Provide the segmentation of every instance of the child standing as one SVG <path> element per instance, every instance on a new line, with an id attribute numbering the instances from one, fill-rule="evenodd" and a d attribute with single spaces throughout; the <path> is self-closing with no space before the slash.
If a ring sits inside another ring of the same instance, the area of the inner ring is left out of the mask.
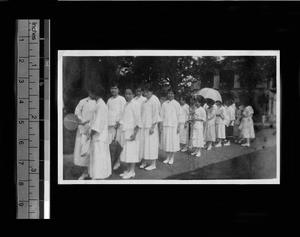
<path id="1" fill-rule="evenodd" d="M 241 137 L 246 139 L 247 140 L 246 143 L 240 145 L 250 147 L 250 140 L 251 138 L 255 138 L 254 127 L 252 117 L 254 113 L 253 108 L 250 106 L 246 106 L 243 112 L 243 117 L 241 123 L 239 127 L 241 130 Z"/>
<path id="2" fill-rule="evenodd" d="M 212 146 L 212 143 L 215 142 L 216 138 L 216 130 L 215 126 L 216 114 L 216 108 L 214 105 L 214 101 L 210 99 L 206 99 L 207 103 L 206 114 L 207 116 L 205 126 L 205 140 L 207 144 L 207 150 L 211 150 Z"/>
<path id="3" fill-rule="evenodd" d="M 204 146 L 204 141 L 203 124 L 205 120 L 206 122 L 206 112 L 202 106 L 203 104 L 203 100 L 200 99 L 202 98 L 197 98 L 196 101 L 195 105 L 196 107 L 195 113 L 193 119 L 193 131 L 192 144 L 195 149 L 195 151 L 190 155 L 196 155 L 196 157 L 200 157 L 201 155 L 201 148 L 205 147 Z"/>
<path id="4" fill-rule="evenodd" d="M 183 148 L 181 151 L 183 152 L 187 151 L 188 142 L 189 134 L 188 119 L 189 121 L 189 111 L 190 109 L 188 104 L 186 104 L 186 102 L 185 98 L 181 97 L 179 101 L 179 102 L 181 106 L 181 112 L 182 120 L 180 132 L 179 137 L 180 135 L 180 143 L 182 144 Z"/>
<path id="5" fill-rule="evenodd" d="M 225 130 L 225 121 L 227 117 L 225 108 L 223 106 L 221 101 L 216 101 L 216 107 L 217 105 L 216 114 L 216 120 L 215 118 L 216 126 L 216 137 L 218 141 L 215 147 L 221 147 L 222 145 L 222 140 L 223 142 L 226 137 Z"/>

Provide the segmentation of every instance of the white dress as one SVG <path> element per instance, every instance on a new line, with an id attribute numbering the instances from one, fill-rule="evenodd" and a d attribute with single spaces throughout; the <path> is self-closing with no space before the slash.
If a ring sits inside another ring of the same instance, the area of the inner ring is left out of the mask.
<path id="1" fill-rule="evenodd" d="M 194 125 L 193 126 L 193 133 L 192 142 L 192 146 L 195 147 L 199 148 L 204 147 L 204 129 L 203 125 L 205 120 L 206 122 L 206 112 L 203 107 L 200 107 L 196 109 L 194 115 L 194 119 L 201 119 L 204 121 L 195 121 Z"/>
<path id="2" fill-rule="evenodd" d="M 180 105 L 177 101 L 173 99 L 174 100 L 169 100 L 163 103 L 161 110 L 161 115 L 163 130 L 161 144 L 162 142 L 162 149 L 167 152 L 175 152 L 180 150 L 180 146 L 179 135 L 177 132 L 178 123 L 181 123 L 182 116 L 181 115 L 181 109 Z"/>
<path id="3" fill-rule="evenodd" d="M 149 132 L 152 125 L 161 121 L 161 119 L 159 113 L 159 107 L 156 99 L 152 95 L 150 98 L 143 102 L 142 106 L 141 107 L 141 123 L 140 136 L 139 157 L 141 161 L 141 159 L 150 160 L 154 160 L 158 158 L 159 138 L 158 132 L 158 128 L 157 123 L 154 128 L 154 132 L 150 136 Z"/>
<path id="4" fill-rule="evenodd" d="M 141 127 L 141 120 L 140 105 L 135 100 L 131 100 L 131 101 L 126 103 L 120 120 L 122 133 L 121 134 L 121 144 L 123 148 L 123 149 L 120 155 L 120 159 L 122 162 L 129 163 L 136 163 L 140 161 L 139 158 L 139 141 L 137 138 L 133 141 L 129 140 L 131 136 L 134 132 L 134 129 L 136 126 Z"/>
<path id="5" fill-rule="evenodd" d="M 140 114 L 141 117 L 141 107 L 143 103 L 143 102 L 147 100 L 147 98 L 143 96 L 138 96 L 140 97 L 134 97 L 133 100 L 137 102 L 139 106 Z M 136 136 L 136 140 L 140 141 L 141 139 L 141 130 L 140 128 Z"/>
<path id="6" fill-rule="evenodd" d="M 227 117 L 225 108 L 223 106 L 216 108 L 216 117 L 215 121 L 216 125 L 216 138 L 223 139 L 227 138 L 226 137 L 225 128 L 225 121 L 228 120 Z"/>
<path id="7" fill-rule="evenodd" d="M 225 121 L 225 125 L 228 126 L 234 126 L 235 116 L 235 106 L 233 103 L 233 105 L 226 107 L 225 108 L 227 117 L 226 117 Z"/>
<path id="8" fill-rule="evenodd" d="M 240 134 L 241 138 L 255 138 L 254 126 L 252 117 L 254 113 L 254 112 L 251 106 L 247 106 L 244 110 L 243 112 L 243 116 L 241 122 L 240 126 L 239 124 Z"/>
<path id="9" fill-rule="evenodd" d="M 120 121 L 121 115 L 124 108 L 124 106 L 126 102 L 125 98 L 119 95 L 116 98 L 112 97 L 107 101 L 108 113 L 108 119 L 109 141 L 110 144 L 112 140 L 113 140 L 117 132 L 116 140 L 119 142 L 121 141 L 121 131 L 120 127 L 117 129 L 114 128 L 115 124 Z"/>
<path id="10" fill-rule="evenodd" d="M 181 113 L 182 117 L 181 121 L 182 121 L 181 125 L 180 134 L 179 133 L 180 139 L 180 143 L 183 144 L 187 144 L 189 135 L 189 129 L 188 125 L 185 129 L 185 124 L 189 119 L 189 105 L 187 104 L 185 104 L 181 106 Z"/>
<path id="11" fill-rule="evenodd" d="M 106 178 L 110 176 L 112 172 L 111 165 L 111 159 L 108 140 L 108 110 L 106 105 L 101 98 L 97 102 L 95 108 L 92 119 L 91 118 L 90 126 L 91 130 L 95 130 L 96 132 L 93 137 L 91 142 L 90 161 L 90 175 L 92 179 L 102 179 Z"/>
<path id="12" fill-rule="evenodd" d="M 207 107 L 206 109 L 206 113 L 207 117 L 205 125 L 205 141 L 210 141 L 215 142 L 216 138 L 215 120 L 216 118 L 216 107 L 214 106 L 210 107 L 212 108 Z"/>
<path id="13" fill-rule="evenodd" d="M 77 130 L 75 143 L 74 152 L 74 164 L 78 166 L 88 167 L 89 165 L 89 154 L 85 153 L 86 152 L 82 151 L 87 149 L 83 149 L 88 146 L 88 136 L 87 136 L 89 129 L 89 123 L 88 123 L 84 125 L 79 125 Z M 88 97 L 86 98 L 81 100 L 75 109 L 75 115 L 84 122 L 87 121 L 91 120 L 94 109 L 96 102 Z"/>

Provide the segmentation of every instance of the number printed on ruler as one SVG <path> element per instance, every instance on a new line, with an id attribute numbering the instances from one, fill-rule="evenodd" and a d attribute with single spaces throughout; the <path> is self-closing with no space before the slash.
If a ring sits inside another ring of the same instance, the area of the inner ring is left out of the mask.
<path id="1" fill-rule="evenodd" d="M 39 20 L 18 20 L 18 27 L 18 84 L 18 106 L 17 143 L 17 153 L 18 199 L 18 218 L 23 219 L 33 219 L 39 217 L 39 147 L 39 63 Z"/>

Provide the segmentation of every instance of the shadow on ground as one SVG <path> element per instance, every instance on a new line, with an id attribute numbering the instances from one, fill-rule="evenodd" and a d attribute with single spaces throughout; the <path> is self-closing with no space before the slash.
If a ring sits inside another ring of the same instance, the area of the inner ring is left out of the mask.
<path id="1" fill-rule="evenodd" d="M 164 179 L 190 180 L 221 179 L 269 179 L 276 178 L 276 147 L 271 147 L 262 150 L 244 155 L 225 161 L 208 165 L 204 167 L 192 171 L 169 176 Z"/>

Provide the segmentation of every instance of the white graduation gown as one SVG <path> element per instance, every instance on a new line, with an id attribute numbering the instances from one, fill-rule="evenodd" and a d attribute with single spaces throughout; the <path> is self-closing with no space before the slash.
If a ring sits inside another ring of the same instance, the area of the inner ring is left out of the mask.
<path id="1" fill-rule="evenodd" d="M 217 107 L 216 112 L 216 117 L 215 121 L 216 125 L 216 138 L 223 139 L 227 138 L 226 137 L 225 126 L 225 124 L 228 119 L 226 112 L 226 110 L 222 105 L 221 107 Z"/>
<path id="2" fill-rule="evenodd" d="M 178 123 L 181 123 L 182 116 L 181 115 L 181 109 L 180 105 L 177 101 L 173 99 L 174 100 L 169 100 L 163 103 L 161 110 L 161 115 L 163 130 L 162 139 L 161 144 L 162 142 L 162 149 L 167 152 L 175 152 L 180 150 L 180 146 L 179 135 L 177 132 Z"/>
<path id="3" fill-rule="evenodd" d="M 155 98 L 153 94 L 151 97 L 142 103 L 141 110 L 141 123 L 140 136 L 139 157 L 141 161 L 141 159 L 150 160 L 154 160 L 158 158 L 159 138 L 158 132 L 158 128 L 157 123 L 154 128 L 154 132 L 150 136 L 149 132 L 152 125 L 161 121 L 161 119 L 159 113 L 159 106 L 158 102 Z"/>
<path id="4" fill-rule="evenodd" d="M 210 141 L 215 142 L 216 138 L 215 120 L 216 118 L 216 106 L 212 106 L 211 108 L 207 107 L 206 109 L 206 113 L 207 117 L 205 124 L 205 141 Z"/>
<path id="5" fill-rule="evenodd" d="M 195 147 L 199 148 L 204 147 L 204 127 L 203 125 L 206 120 L 206 112 L 203 107 L 200 107 L 196 109 L 194 115 L 194 119 L 201 119 L 204 121 L 195 121 L 194 125 L 193 126 L 193 132 L 192 143 L 193 147 Z"/>
<path id="6" fill-rule="evenodd" d="M 112 172 L 111 165 L 111 159 L 108 140 L 108 110 L 106 105 L 102 99 L 99 99 L 96 104 L 92 119 L 91 118 L 90 126 L 91 130 L 95 130 L 96 132 L 92 139 L 90 149 L 91 149 L 90 154 L 90 175 L 92 179 L 102 179 L 106 178 L 110 176 Z"/>
<path id="7" fill-rule="evenodd" d="M 189 129 L 188 125 L 185 129 L 185 125 L 186 123 L 189 119 L 189 111 L 190 109 L 188 104 L 185 104 L 181 106 L 181 112 L 182 120 L 180 132 L 179 136 L 180 138 L 180 143 L 183 144 L 187 144 L 189 136 Z"/>
<path id="8" fill-rule="evenodd" d="M 126 103 L 120 120 L 122 133 L 121 134 L 121 144 L 123 148 L 123 149 L 120 155 L 120 159 L 122 162 L 129 163 L 135 163 L 139 162 L 139 141 L 136 135 L 136 139 L 132 141 L 128 139 L 130 139 L 131 135 L 133 135 L 135 126 L 141 127 L 141 118 L 140 105 L 135 100 L 131 100 L 131 101 Z"/>
<path id="9" fill-rule="evenodd" d="M 88 144 L 88 138 L 87 134 L 89 130 L 89 123 L 88 123 L 83 126 L 84 125 L 79 125 L 77 130 L 75 143 L 74 152 L 74 164 L 78 166 L 88 167 L 89 165 L 89 154 L 84 152 L 84 151 Z M 96 102 L 89 97 L 82 99 L 78 104 L 75 109 L 75 115 L 84 122 L 91 120 L 94 109 Z"/>
<path id="10" fill-rule="evenodd" d="M 119 143 L 121 139 L 121 131 L 120 126 L 117 130 L 113 127 L 117 124 L 116 123 L 120 121 L 121 115 L 123 110 L 126 103 L 126 102 L 125 98 L 119 95 L 116 97 L 111 97 L 107 102 L 108 112 L 109 140 L 109 144 L 114 139 L 116 132 L 117 134 L 116 139 Z"/>

